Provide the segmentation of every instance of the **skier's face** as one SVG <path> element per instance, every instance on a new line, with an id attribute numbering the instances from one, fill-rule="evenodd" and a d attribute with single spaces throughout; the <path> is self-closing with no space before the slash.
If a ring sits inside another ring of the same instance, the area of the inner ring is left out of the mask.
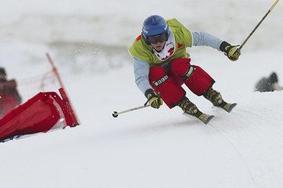
<path id="1" fill-rule="evenodd" d="M 6 80 L 6 74 L 0 74 L 0 80 Z"/>
<path id="2" fill-rule="evenodd" d="M 159 52 L 164 48 L 166 41 L 162 41 L 164 42 L 158 42 L 155 44 L 151 44 L 152 47 L 158 52 Z"/>
<path id="3" fill-rule="evenodd" d="M 153 48 L 157 51 L 161 51 L 163 49 L 166 42 L 168 38 L 168 36 L 166 32 L 163 32 L 163 33 L 156 35 L 152 36 L 148 36 L 147 39 L 150 43 Z"/>

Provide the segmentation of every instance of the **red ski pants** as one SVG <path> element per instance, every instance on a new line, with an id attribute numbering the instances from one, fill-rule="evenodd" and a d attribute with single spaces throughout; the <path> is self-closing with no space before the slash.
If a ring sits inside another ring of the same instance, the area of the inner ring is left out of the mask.
<path id="1" fill-rule="evenodd" d="M 168 66 L 162 67 L 164 66 L 151 66 L 149 73 L 149 80 L 151 85 L 155 91 L 159 93 L 164 102 L 166 103 L 169 108 L 173 108 L 175 106 L 183 99 L 186 94 L 185 90 L 181 87 L 184 83 L 193 93 L 199 96 L 204 94 L 214 83 L 213 78 L 199 66 L 191 65 L 190 63 L 191 59 L 187 58 L 179 58 L 171 61 Z"/>

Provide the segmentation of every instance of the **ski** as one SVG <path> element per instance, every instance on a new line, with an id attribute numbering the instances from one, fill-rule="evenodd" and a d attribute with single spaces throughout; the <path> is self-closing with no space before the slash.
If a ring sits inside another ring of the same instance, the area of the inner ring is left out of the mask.
<path id="1" fill-rule="evenodd" d="M 211 121 L 210 120 L 214 118 L 215 116 L 203 113 L 201 115 L 197 117 L 197 118 L 205 124 L 207 124 Z"/>
<path id="2" fill-rule="evenodd" d="M 200 114 L 196 115 L 191 115 L 186 113 L 182 113 L 186 116 L 189 117 L 195 117 L 202 122 L 202 123 L 207 124 L 211 121 L 210 120 L 214 118 L 215 116 L 207 114 L 200 112 Z"/>
<path id="3" fill-rule="evenodd" d="M 219 107 L 223 109 L 227 112 L 230 113 L 237 104 L 238 103 L 228 103 L 224 101 L 223 102 Z"/>

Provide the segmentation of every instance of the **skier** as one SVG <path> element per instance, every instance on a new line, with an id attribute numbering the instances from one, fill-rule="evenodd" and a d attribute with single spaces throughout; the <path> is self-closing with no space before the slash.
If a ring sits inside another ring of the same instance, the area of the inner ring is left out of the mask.
<path id="1" fill-rule="evenodd" d="M 274 72 L 272 72 L 269 77 L 264 77 L 259 80 L 256 84 L 255 89 L 255 91 L 264 92 L 268 92 L 278 90 L 283 90 L 283 87 L 279 85 L 278 77 L 276 73 Z"/>
<path id="2" fill-rule="evenodd" d="M 0 117 L 14 108 L 21 103 L 22 100 L 18 92 L 17 88 L 17 84 L 15 80 L 14 79 L 10 80 L 7 80 L 7 76 L 6 72 L 4 68 L 0 67 Z"/>
<path id="3" fill-rule="evenodd" d="M 211 76 L 200 67 L 196 65 L 192 65 L 190 57 L 186 50 L 187 47 L 198 46 L 209 46 L 223 52 L 230 60 L 234 61 L 238 60 L 240 53 L 238 46 L 232 45 L 225 41 L 220 40 L 216 37 L 204 32 L 192 32 L 183 25 L 176 18 L 165 21 L 164 18 L 158 15 L 152 15 L 145 19 L 142 30 L 141 35 L 138 36 L 129 49 L 130 54 L 134 62 L 134 67 L 135 81 L 140 90 L 143 92 L 147 99 L 146 105 L 148 104 L 152 107 L 157 109 L 165 102 L 168 107 L 171 108 L 178 106 L 182 109 L 184 113 L 196 117 L 206 124 L 214 117 L 200 111 L 195 104 L 186 97 L 186 93 L 181 85 L 185 84 L 195 95 L 202 96 L 211 101 L 214 106 L 221 107 L 229 113 L 236 104 L 225 103 L 220 93 L 212 88 L 215 81 Z"/>

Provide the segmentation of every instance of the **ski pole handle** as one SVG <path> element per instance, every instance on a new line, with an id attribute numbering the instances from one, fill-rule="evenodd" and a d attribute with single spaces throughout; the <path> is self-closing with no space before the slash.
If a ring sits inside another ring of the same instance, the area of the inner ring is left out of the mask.
<path id="1" fill-rule="evenodd" d="M 150 106 L 149 103 L 148 105 L 144 105 L 142 106 L 136 107 L 122 111 L 118 112 L 117 111 L 113 111 L 112 116 L 115 118 L 117 118 L 119 114 L 127 113 L 133 111 L 139 110 Z"/>

